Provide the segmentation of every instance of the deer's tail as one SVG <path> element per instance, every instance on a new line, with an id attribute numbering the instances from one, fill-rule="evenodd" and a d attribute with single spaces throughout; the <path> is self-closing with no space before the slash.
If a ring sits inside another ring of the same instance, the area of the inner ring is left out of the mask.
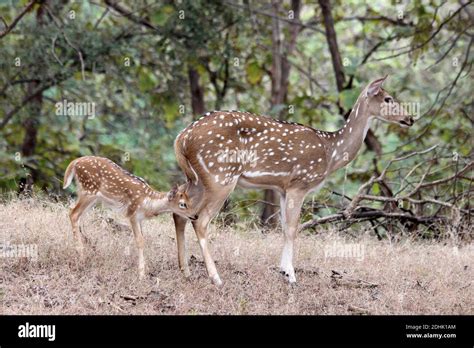
<path id="1" fill-rule="evenodd" d="M 74 177 L 75 173 L 75 167 L 77 160 L 78 159 L 71 161 L 67 168 L 64 174 L 63 185 L 63 189 L 66 189 L 71 183 Z"/>
<path id="2" fill-rule="evenodd" d="M 185 150 L 183 145 L 183 141 L 182 136 L 178 135 L 175 141 L 174 146 L 176 158 L 179 166 L 183 171 L 189 182 L 193 183 L 197 185 L 199 178 L 185 154 Z"/>

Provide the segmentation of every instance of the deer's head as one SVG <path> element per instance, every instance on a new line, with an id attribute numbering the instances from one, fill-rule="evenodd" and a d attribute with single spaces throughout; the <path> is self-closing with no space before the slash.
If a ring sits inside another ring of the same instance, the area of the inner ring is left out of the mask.
<path id="1" fill-rule="evenodd" d="M 171 190 L 167 193 L 167 197 L 169 206 L 168 207 L 170 211 L 177 214 L 190 219 L 191 220 L 196 220 L 198 216 L 193 213 L 193 206 L 191 201 L 189 197 L 186 192 L 187 183 L 180 186 L 174 185 Z"/>
<path id="2" fill-rule="evenodd" d="M 413 125 L 414 121 L 413 117 L 409 115 L 401 103 L 381 87 L 387 76 L 385 77 L 372 82 L 366 87 L 365 92 L 368 103 L 367 102 L 368 108 L 366 111 L 369 115 L 384 121 L 398 124 L 403 127 L 409 127 Z"/>

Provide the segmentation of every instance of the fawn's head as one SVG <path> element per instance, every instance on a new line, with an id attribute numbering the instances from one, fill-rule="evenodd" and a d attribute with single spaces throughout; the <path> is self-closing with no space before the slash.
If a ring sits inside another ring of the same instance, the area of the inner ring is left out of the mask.
<path id="1" fill-rule="evenodd" d="M 170 211 L 177 214 L 190 219 L 191 220 L 196 220 L 197 216 L 193 211 L 193 206 L 191 201 L 189 197 L 186 192 L 187 183 L 180 186 L 174 185 L 171 190 L 167 193 L 167 197 Z"/>
<path id="2" fill-rule="evenodd" d="M 365 96 L 368 100 L 366 113 L 381 120 L 397 124 L 403 127 L 409 127 L 413 125 L 414 121 L 413 117 L 409 115 L 402 104 L 381 87 L 387 76 L 385 77 L 372 82 L 365 88 L 366 94 Z"/>

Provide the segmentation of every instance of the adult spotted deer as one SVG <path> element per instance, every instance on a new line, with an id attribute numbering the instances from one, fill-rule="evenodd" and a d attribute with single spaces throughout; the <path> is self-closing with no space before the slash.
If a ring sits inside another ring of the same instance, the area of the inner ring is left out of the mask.
<path id="1" fill-rule="evenodd" d="M 190 215 L 189 200 L 185 192 L 185 184 L 178 188 L 177 186 L 167 193 L 159 192 L 150 187 L 143 179 L 130 173 L 107 158 L 91 156 L 86 156 L 73 160 L 68 166 L 64 175 L 64 190 L 68 187 L 74 178 L 76 179 L 78 199 L 75 207 L 70 210 L 70 217 L 74 238 L 77 244 L 77 248 L 81 256 L 83 255 L 83 237 L 79 229 L 78 222 L 82 214 L 99 202 L 104 203 L 109 206 L 120 209 L 125 216 L 129 219 L 134 235 L 138 250 L 138 261 L 139 277 L 143 278 L 145 274 L 145 262 L 143 253 L 144 245 L 144 239 L 142 233 L 141 223 L 143 219 L 150 218 L 166 212 L 171 212 L 190 219 L 195 219 L 195 215 Z"/>
<path id="2" fill-rule="evenodd" d="M 408 127 L 414 123 L 413 118 L 407 115 L 399 103 L 381 87 L 385 77 L 372 82 L 361 92 L 344 126 L 336 132 L 320 131 L 304 125 L 282 121 L 245 112 L 231 111 L 216 111 L 208 113 L 184 129 L 177 137 L 175 143 L 175 150 L 178 163 L 188 179 L 189 185 L 186 192 L 190 198 L 198 218 L 192 223 L 198 238 L 209 277 L 219 286 L 221 281 L 210 253 L 207 240 L 207 230 L 209 222 L 216 215 L 226 199 L 237 185 L 252 188 L 272 189 L 280 193 L 281 213 L 281 220 L 284 233 L 284 243 L 280 268 L 291 284 L 296 281 L 292 260 L 294 243 L 298 227 L 300 212 L 305 196 L 310 192 L 320 188 L 327 177 L 336 170 L 348 164 L 356 155 L 362 145 L 372 120 L 376 118 Z M 179 266 L 187 276 L 189 274 L 184 245 L 184 229 L 187 220 L 175 214 L 174 218 L 177 236 Z"/>

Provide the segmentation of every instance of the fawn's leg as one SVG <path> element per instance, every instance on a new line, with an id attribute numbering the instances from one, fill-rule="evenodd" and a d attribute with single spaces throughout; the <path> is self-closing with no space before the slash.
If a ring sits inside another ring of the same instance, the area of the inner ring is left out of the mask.
<path id="1" fill-rule="evenodd" d="M 187 221 L 187 219 L 177 214 L 173 214 L 173 218 L 175 226 L 177 242 L 179 268 L 183 273 L 185 277 L 190 277 L 190 272 L 187 259 L 185 247 L 185 228 Z"/>
<path id="2" fill-rule="evenodd" d="M 141 223 L 134 215 L 130 219 L 131 225 L 134 235 L 138 250 L 138 263 L 139 279 L 143 279 L 145 275 L 145 271 L 144 248 L 144 239 L 142 234 Z"/>
<path id="3" fill-rule="evenodd" d="M 78 222 L 83 213 L 93 206 L 96 201 L 96 197 L 88 195 L 79 195 L 79 198 L 74 208 L 71 209 L 70 214 L 70 219 L 72 227 L 73 235 L 76 242 L 76 248 L 78 251 L 80 256 L 83 257 L 84 246 L 82 233 L 80 231 Z"/>

